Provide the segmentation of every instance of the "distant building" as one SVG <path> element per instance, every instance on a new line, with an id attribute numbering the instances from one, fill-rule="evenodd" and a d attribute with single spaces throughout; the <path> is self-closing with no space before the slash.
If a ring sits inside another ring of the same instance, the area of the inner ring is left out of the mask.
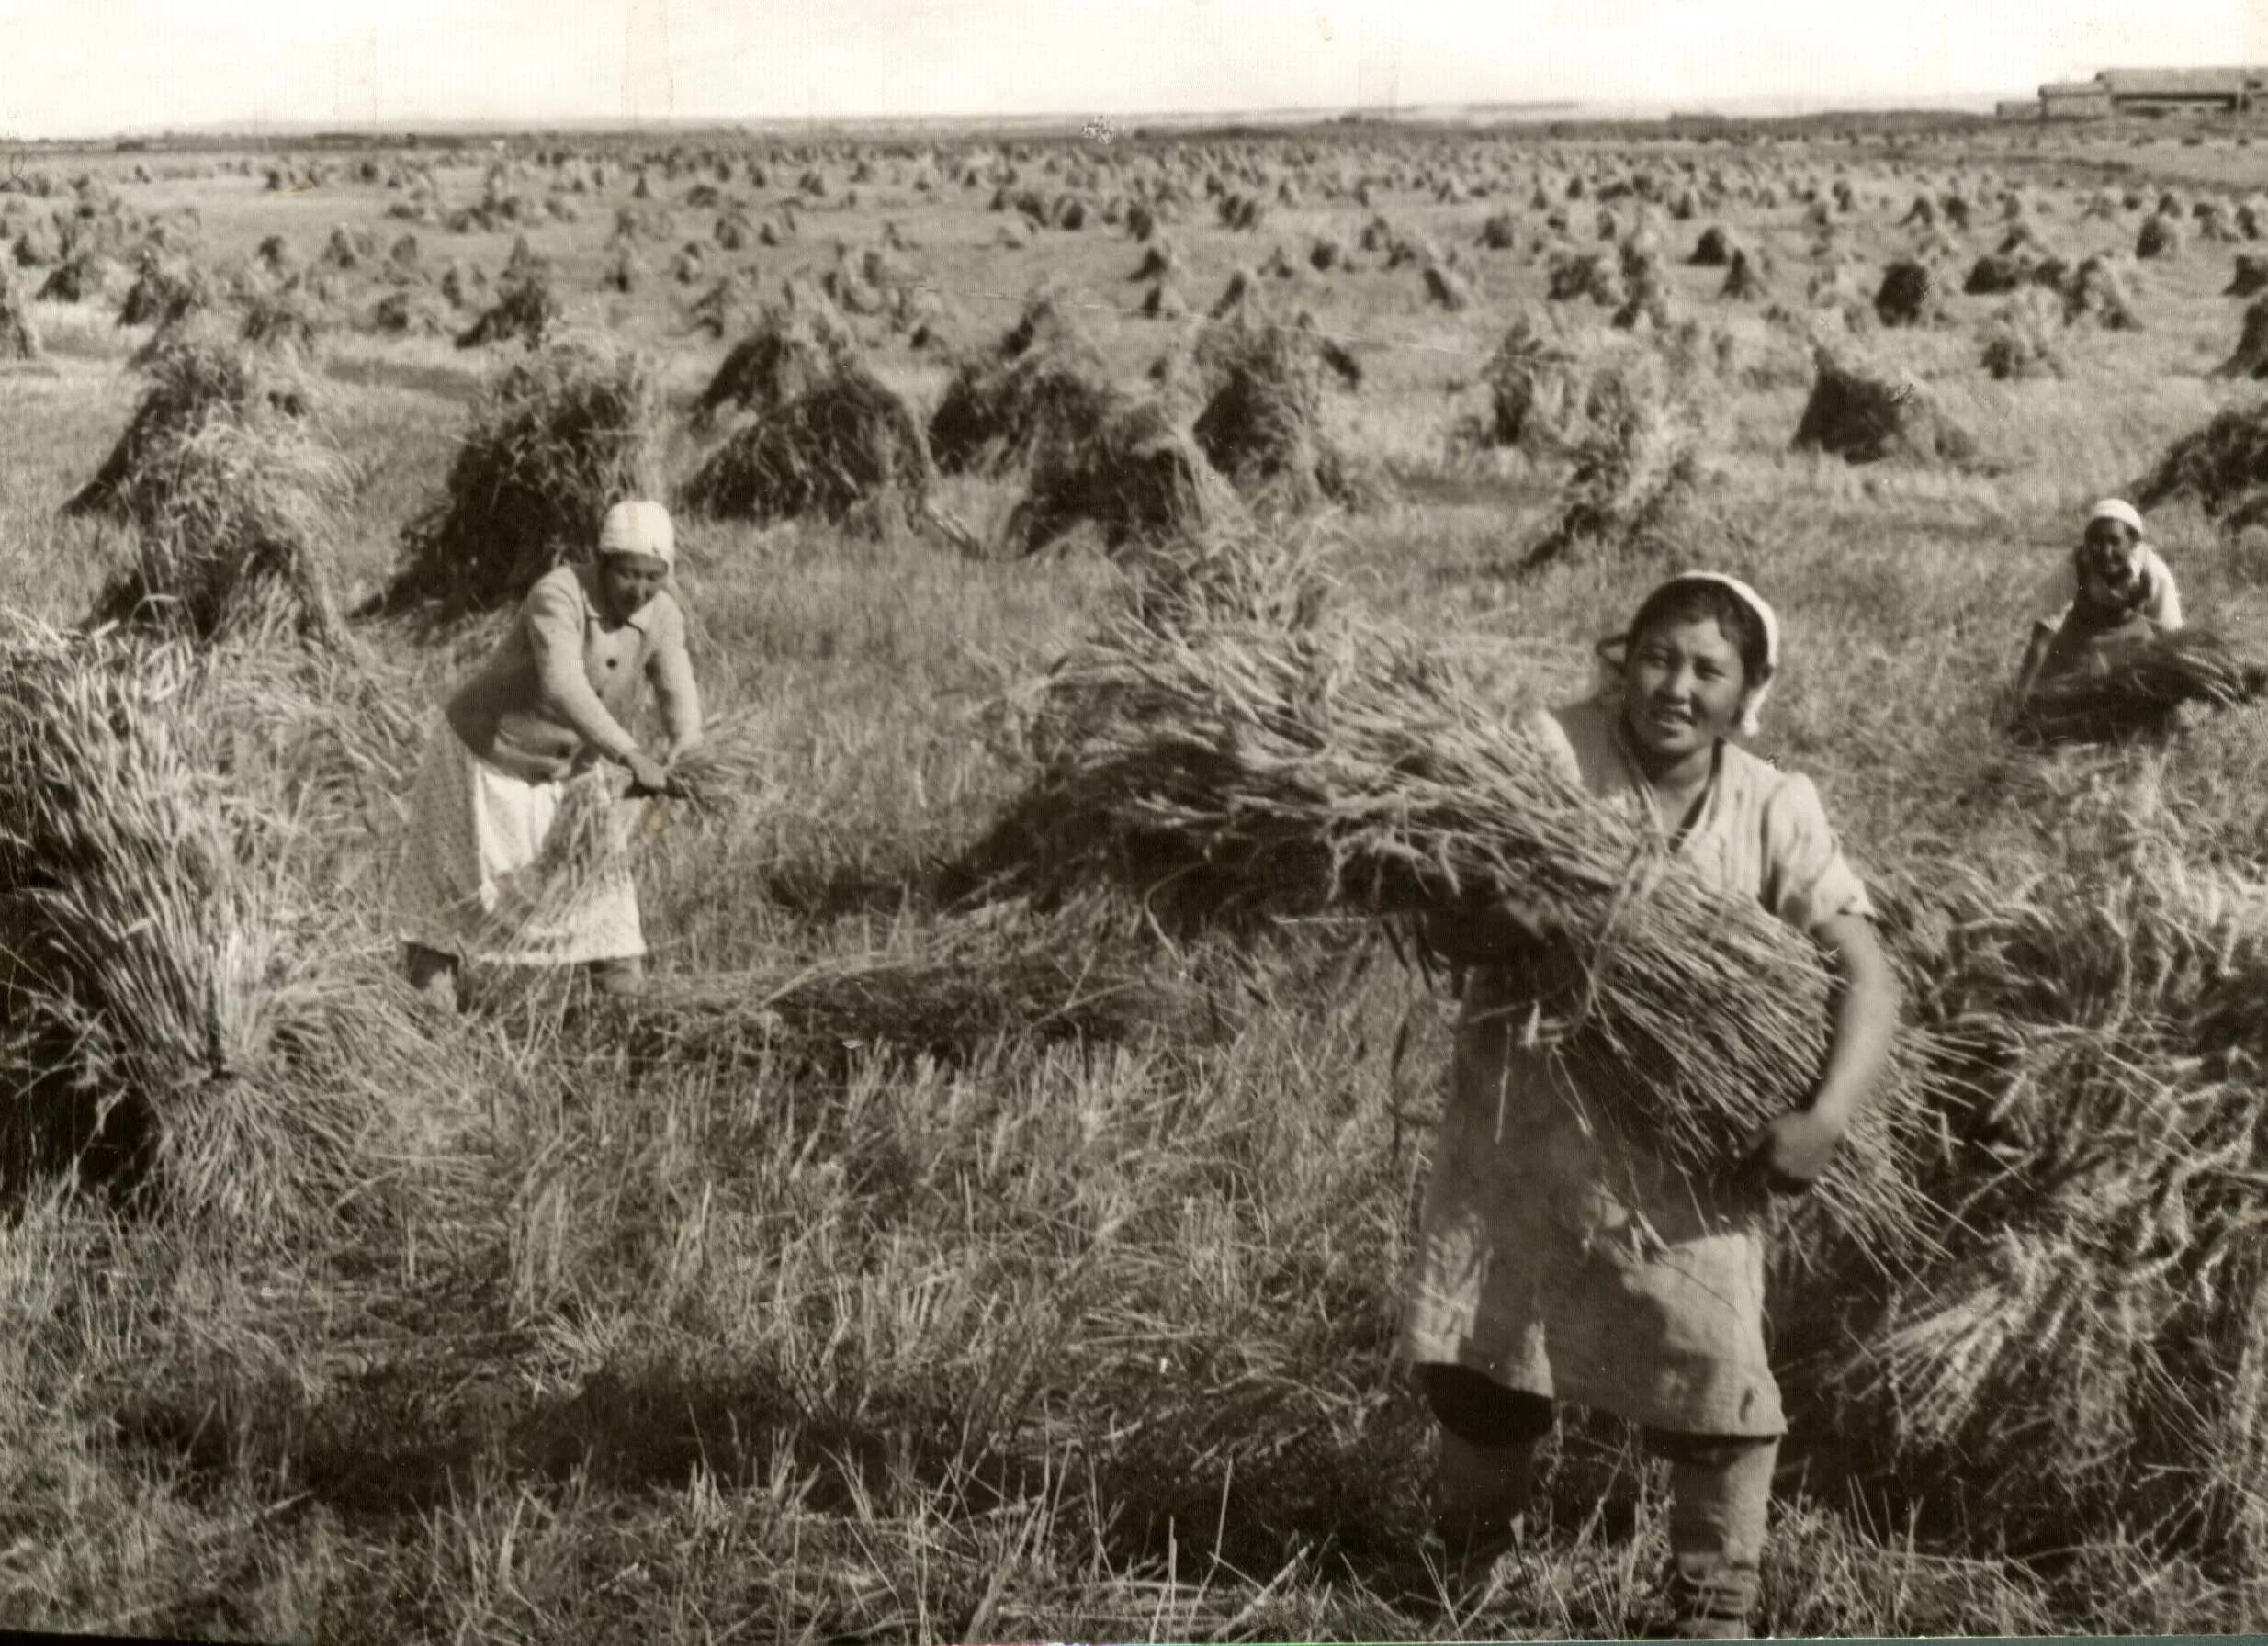
<path id="1" fill-rule="evenodd" d="M 2106 70 L 2096 76 L 2120 112 L 2147 113 L 2187 112 L 2247 112 L 2258 102 L 2268 101 L 2268 68 L 2227 68 L 2180 70 Z"/>
<path id="2" fill-rule="evenodd" d="M 1995 104 L 1996 118 L 2004 120 L 2038 120 L 2042 115 L 2042 106 L 2037 99 L 2003 100 Z"/>
<path id="3" fill-rule="evenodd" d="M 2040 86 L 2037 105 L 2003 104 L 2003 118 L 2016 118 L 2021 107 L 2048 120 L 2092 119 L 2130 115 L 2153 118 L 2173 113 L 2240 114 L 2268 111 L 2268 68 L 2234 67 L 2201 69 L 2104 70 L 2087 81 L 2048 83 Z"/>
<path id="4" fill-rule="evenodd" d="M 2040 87 L 2040 114 L 2048 120 L 2104 118 L 2115 113 L 2113 96 L 2098 77 L 2095 81 L 2050 83 Z"/>

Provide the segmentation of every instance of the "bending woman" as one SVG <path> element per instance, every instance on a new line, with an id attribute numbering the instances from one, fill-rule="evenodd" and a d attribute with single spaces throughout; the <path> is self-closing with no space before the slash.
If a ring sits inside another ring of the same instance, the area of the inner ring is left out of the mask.
<path id="1" fill-rule="evenodd" d="M 2014 699 L 2019 707 L 2037 684 L 2082 669 L 2107 650 L 2183 627 L 2182 603 L 2174 578 L 2162 558 L 2145 541 L 2142 518 L 2129 502 L 2108 498 L 2093 508 L 2078 547 L 2059 565 L 2036 597 L 2037 611 L 2016 682 Z"/>
<path id="2" fill-rule="evenodd" d="M 1571 961 L 1511 964 L 1498 917 L 1435 935 L 1470 970 L 1407 1304 L 1403 1347 L 1440 1428 L 1435 1523 L 1455 1554 L 1492 1551 L 1513 1539 L 1530 1492 L 1533 1453 L 1563 1400 L 1635 1421 L 1673 1466 L 1671 1608 L 1678 1635 L 1735 1638 L 1749 1632 L 1783 1409 L 1763 1336 L 1766 1207 L 1772 1191 L 1798 1191 L 1820 1176 L 1885 1064 L 1897 1016 L 1896 982 L 1871 925 L 1868 895 L 1845 861 L 1813 786 L 1727 740 L 1750 730 L 1779 663 L 1777 619 L 1760 597 L 1736 579 L 1698 572 L 1672 579 L 1647 597 L 1620 639 L 1601 645 L 1602 686 L 1591 699 L 1537 715 L 1529 730 L 1589 794 L 1648 822 L 1693 869 L 1727 892 L 1755 898 L 1818 943 L 1842 975 L 1828 1054 L 1808 1105 L 1779 1117 L 1752 1140 L 1750 1169 L 1720 1181 L 1691 1178 L 1599 1122 L 1615 1106 L 1520 1043 L 1525 1003 L 1573 984 Z M 1637 1077 L 1600 1068 L 1588 1082 Z"/>
<path id="3" fill-rule="evenodd" d="M 559 567 L 537 580 L 497 649 L 451 696 L 429 739 L 414 788 L 395 903 L 409 978 L 421 991 L 451 1000 L 463 963 L 586 967 L 603 992 L 626 995 L 640 987 L 646 950 L 627 855 L 628 809 L 615 804 L 602 762 L 627 769 L 630 795 L 669 793 L 669 764 L 700 740 L 701 711 L 678 602 L 666 585 L 674 563 L 673 525 L 659 502 L 617 502 L 605 516 L 594 562 Z M 557 874 L 544 856 L 547 843 L 569 815 L 562 801 L 601 807 L 599 861 Z M 626 729 L 649 684 L 658 701 L 669 743 L 657 760 Z"/>

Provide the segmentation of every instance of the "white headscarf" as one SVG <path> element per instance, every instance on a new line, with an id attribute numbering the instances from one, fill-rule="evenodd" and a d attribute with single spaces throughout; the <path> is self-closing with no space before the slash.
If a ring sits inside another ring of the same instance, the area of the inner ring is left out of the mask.
<path id="1" fill-rule="evenodd" d="M 2098 519 L 2108 519 L 2117 521 L 2129 526 L 2139 538 L 2145 532 L 2142 517 L 2135 507 L 2124 500 L 2113 498 L 2101 501 L 2094 505 L 2088 517 L 2089 523 Z"/>
<path id="2" fill-rule="evenodd" d="M 1764 634 L 1766 653 L 1763 679 L 1747 689 L 1735 729 L 1743 737 L 1753 737 L 1758 732 L 1760 710 L 1777 679 L 1780 662 L 1780 632 L 1775 610 L 1748 583 L 1729 574 L 1711 571 L 1694 571 L 1676 574 L 1650 592 L 1649 600 L 1669 587 L 1685 582 L 1709 582 L 1728 590 L 1754 614 Z M 1598 689 L 1603 692 L 1621 686 L 1623 680 L 1622 667 L 1608 656 L 1610 647 L 1629 641 L 1628 633 L 1603 640 L 1598 650 Z"/>
<path id="3" fill-rule="evenodd" d="M 611 505 L 604 520 L 598 546 L 598 556 L 636 555 L 656 558 L 673 570 L 675 556 L 673 524 L 666 508 L 660 502 L 649 500 L 626 500 Z"/>

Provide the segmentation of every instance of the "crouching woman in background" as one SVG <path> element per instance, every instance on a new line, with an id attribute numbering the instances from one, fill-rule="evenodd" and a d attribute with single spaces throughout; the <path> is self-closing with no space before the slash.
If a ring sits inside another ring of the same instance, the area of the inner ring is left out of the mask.
<path id="1" fill-rule="evenodd" d="M 2018 711 L 2038 684 L 2099 665 L 2119 648 L 2183 627 L 2182 603 L 2174 578 L 2162 558 L 2145 540 L 2141 515 L 2127 502 L 2110 498 L 2094 505 L 2073 553 L 2060 561 L 2036 597 L 2037 614 L 2014 688 L 2014 702 Z"/>
<path id="2" fill-rule="evenodd" d="M 430 735 L 410 800 L 409 826 L 396 887 L 396 919 L 410 982 L 424 994 L 453 1002 L 462 964 L 584 967 L 603 993 L 633 994 L 642 984 L 645 947 L 628 859 L 629 806 L 618 802 L 605 762 L 627 770 L 629 796 L 670 794 L 670 763 L 700 740 L 701 705 L 686 648 L 683 614 L 668 584 L 675 556 L 672 523 L 660 503 L 640 501 L 615 504 L 605 516 L 594 561 L 559 567 L 536 581 L 497 649 L 451 696 Z M 658 759 L 628 731 L 650 684 L 669 741 Z M 567 863 L 545 849 L 575 829 L 587 829 L 590 848 Z"/>
<path id="3" fill-rule="evenodd" d="M 1749 731 L 1779 663 L 1777 618 L 1761 598 L 1738 580 L 1697 572 L 1670 580 L 1642 603 L 1624 637 L 1601 646 L 1602 686 L 1592 699 L 1537 715 L 1529 730 L 1591 795 L 1643 819 L 1695 871 L 1727 892 L 1755 899 L 1819 944 L 1842 977 L 1826 1059 L 1810 1102 L 1762 1129 L 1746 1172 L 1705 1181 L 1671 1167 L 1603 1118 L 1655 1099 L 1603 1097 L 1597 1083 L 1640 1077 L 1604 1067 L 1580 1077 L 1521 1042 L 1528 1004 L 1579 984 L 1573 957 L 1512 942 L 1500 917 L 1434 929 L 1434 942 L 1467 970 L 1461 1021 L 1407 1297 L 1403 1347 L 1440 1429 L 1434 1516 L 1453 1559 L 1493 1553 L 1513 1542 L 1530 1494 L 1533 1453 L 1566 1401 L 1636 1422 L 1672 1464 L 1672 1627 L 1683 1637 L 1740 1637 L 1749 1632 L 1783 1411 L 1763 1335 L 1766 1212 L 1771 1192 L 1797 1192 L 1820 1176 L 1886 1063 L 1898 1011 L 1894 975 L 1871 925 L 1868 895 L 1845 861 L 1813 786 L 1729 741 L 1734 730 Z"/>

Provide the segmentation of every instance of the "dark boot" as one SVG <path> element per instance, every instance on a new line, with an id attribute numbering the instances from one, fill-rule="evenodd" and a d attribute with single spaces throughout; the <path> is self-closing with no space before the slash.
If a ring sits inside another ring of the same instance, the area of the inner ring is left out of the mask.
<path id="1" fill-rule="evenodd" d="M 1670 1546 L 1673 1560 L 1668 1586 L 1671 1636 L 1687 1639 L 1752 1639 L 1752 1618 L 1759 1597 L 1760 1568 L 1778 1439 L 1657 1435 L 1655 1443 L 1671 1460 Z"/>
<path id="2" fill-rule="evenodd" d="M 1433 1527 L 1454 1567 L 1464 1569 L 1481 1568 L 1520 1544 L 1532 1485 L 1535 1440 L 1516 1440 L 1501 1446 L 1478 1447 L 1446 1429 L 1440 1431 L 1433 1497 Z"/>

